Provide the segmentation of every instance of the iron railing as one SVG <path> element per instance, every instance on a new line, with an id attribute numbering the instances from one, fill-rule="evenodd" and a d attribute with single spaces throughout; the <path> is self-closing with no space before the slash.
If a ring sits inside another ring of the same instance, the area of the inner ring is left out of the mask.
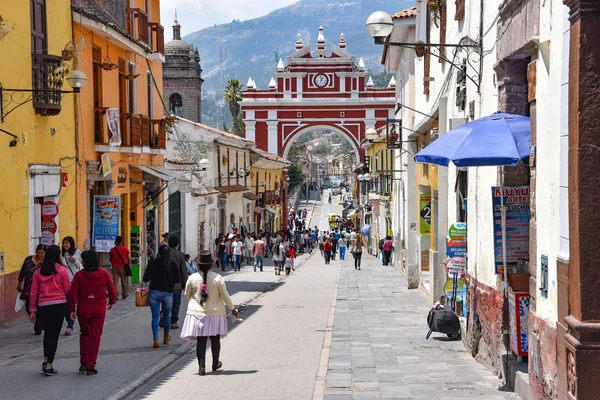
<path id="1" fill-rule="evenodd" d="M 63 81 L 62 74 L 56 72 L 61 65 L 61 57 L 52 55 L 42 54 L 34 54 L 32 57 L 32 102 L 37 114 L 46 116 L 50 116 L 59 114 L 61 110 L 62 87 Z"/>

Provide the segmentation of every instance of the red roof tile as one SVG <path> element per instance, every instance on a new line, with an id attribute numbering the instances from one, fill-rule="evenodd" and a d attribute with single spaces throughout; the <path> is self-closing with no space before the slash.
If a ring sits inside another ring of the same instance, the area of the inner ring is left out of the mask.
<path id="1" fill-rule="evenodd" d="M 260 198 L 257 195 L 251 192 L 248 192 L 244 193 L 243 197 L 249 200 L 257 200 Z"/>
<path id="2" fill-rule="evenodd" d="M 391 16 L 393 20 L 394 19 L 398 19 L 411 17 L 415 17 L 417 14 L 417 8 L 418 7 L 414 6 L 399 12 Z"/>

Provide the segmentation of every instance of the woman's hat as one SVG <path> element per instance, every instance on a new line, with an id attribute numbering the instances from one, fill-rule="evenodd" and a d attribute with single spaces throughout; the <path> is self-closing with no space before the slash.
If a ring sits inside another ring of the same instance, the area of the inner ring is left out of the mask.
<path id="1" fill-rule="evenodd" d="M 202 265 L 213 265 L 213 261 L 211 253 L 208 251 L 204 251 L 206 252 L 200 252 L 198 256 L 198 260 L 197 262 L 199 266 Z"/>

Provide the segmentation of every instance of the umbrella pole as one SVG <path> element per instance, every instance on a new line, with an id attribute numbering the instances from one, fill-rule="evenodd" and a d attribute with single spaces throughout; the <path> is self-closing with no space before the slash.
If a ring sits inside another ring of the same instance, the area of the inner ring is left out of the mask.
<path id="1" fill-rule="evenodd" d="M 508 292 L 508 280 L 507 263 L 507 259 L 506 252 L 507 254 L 506 233 L 506 206 L 504 203 L 504 186 L 502 181 L 500 186 L 501 190 L 501 217 L 502 239 L 502 250 L 503 264 L 504 286 L 504 290 L 506 295 Z"/>

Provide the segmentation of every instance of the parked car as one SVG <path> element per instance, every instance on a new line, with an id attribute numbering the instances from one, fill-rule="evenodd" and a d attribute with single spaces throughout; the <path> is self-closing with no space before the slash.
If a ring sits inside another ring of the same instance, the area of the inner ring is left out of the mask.
<path id="1" fill-rule="evenodd" d="M 340 195 L 341 193 L 341 188 L 339 187 L 334 187 L 332 190 L 332 194 L 335 195 Z"/>

